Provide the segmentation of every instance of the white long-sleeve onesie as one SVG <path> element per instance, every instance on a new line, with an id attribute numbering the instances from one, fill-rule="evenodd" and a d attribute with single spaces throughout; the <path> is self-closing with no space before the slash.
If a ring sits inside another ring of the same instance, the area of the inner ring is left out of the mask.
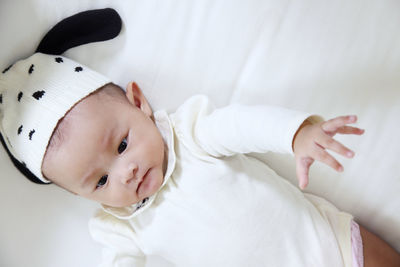
<path id="1" fill-rule="evenodd" d="M 316 267 L 330 267 L 351 266 L 350 222 L 353 216 L 338 210 L 328 202 L 316 196 L 305 194 L 279 176 L 264 163 L 243 153 L 270 151 L 292 153 L 292 139 L 299 126 L 311 115 L 277 107 L 233 105 L 220 109 L 214 109 L 206 96 L 194 96 L 188 100 L 174 113 L 170 115 L 163 111 L 155 112 L 156 123 L 168 147 L 168 165 L 163 184 L 157 193 L 139 204 L 124 208 L 103 207 L 90 221 L 89 228 L 93 238 L 105 246 L 101 266 L 145 266 L 146 256 L 155 254 L 178 267 L 217 266 L 250 266 L 289 267 L 293 266 Z"/>

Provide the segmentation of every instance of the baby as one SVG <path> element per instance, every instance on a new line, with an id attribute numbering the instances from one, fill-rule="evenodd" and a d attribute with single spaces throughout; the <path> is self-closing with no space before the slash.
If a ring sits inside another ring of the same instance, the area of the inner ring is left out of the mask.
<path id="1" fill-rule="evenodd" d="M 4 70 L 0 77 L 0 113 L 2 142 L 14 164 L 23 174 L 36 183 L 54 183 L 71 192 L 102 204 L 102 208 L 89 223 L 90 231 L 94 239 L 105 246 L 101 266 L 146 266 L 146 257 L 156 255 L 163 258 L 173 266 L 355 266 L 400 266 L 400 255 L 384 241 L 354 222 L 350 214 L 337 210 L 332 204 L 321 198 L 301 191 L 279 176 L 264 163 L 246 154 L 271 151 L 294 154 L 299 185 L 303 189 L 308 185 L 308 170 L 315 159 L 343 172 L 341 164 L 325 150 L 329 149 L 350 159 L 355 153 L 332 138 L 336 133 L 361 135 L 363 130 L 348 125 L 357 121 L 356 116 L 344 116 L 325 121 L 320 117 L 277 107 L 233 105 L 215 110 L 206 96 L 195 96 L 187 100 L 173 115 L 160 110 L 154 113 L 139 87 L 133 82 L 127 86 L 126 92 L 103 76 L 87 67 L 64 57 L 37 53 Z"/>

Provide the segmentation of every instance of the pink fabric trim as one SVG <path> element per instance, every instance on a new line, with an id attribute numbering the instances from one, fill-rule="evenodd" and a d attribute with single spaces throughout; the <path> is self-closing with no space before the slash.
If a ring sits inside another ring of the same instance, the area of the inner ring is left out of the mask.
<path id="1" fill-rule="evenodd" d="M 364 267 L 363 247 L 361 235 L 360 231 L 359 226 L 353 219 L 351 222 L 351 239 L 352 249 L 353 267 Z"/>

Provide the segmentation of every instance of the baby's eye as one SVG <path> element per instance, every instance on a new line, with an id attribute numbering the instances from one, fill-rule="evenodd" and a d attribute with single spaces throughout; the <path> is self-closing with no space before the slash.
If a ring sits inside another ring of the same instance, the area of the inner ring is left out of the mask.
<path id="1" fill-rule="evenodd" d="M 118 153 L 120 154 L 125 150 L 127 146 L 127 142 L 126 138 L 124 138 L 118 148 Z"/>
<path id="2" fill-rule="evenodd" d="M 103 175 L 98 182 L 96 186 L 96 190 L 97 189 L 101 187 L 105 184 L 106 184 L 108 177 L 108 175 Z"/>

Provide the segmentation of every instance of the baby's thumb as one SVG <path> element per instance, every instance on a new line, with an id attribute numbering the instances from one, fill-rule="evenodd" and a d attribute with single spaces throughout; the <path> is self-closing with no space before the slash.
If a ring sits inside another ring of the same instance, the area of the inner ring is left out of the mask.
<path id="1" fill-rule="evenodd" d="M 305 189 L 308 184 L 309 178 L 309 169 L 314 160 L 310 158 L 308 158 L 296 157 L 296 174 L 299 182 L 299 186 L 301 190 Z"/>

